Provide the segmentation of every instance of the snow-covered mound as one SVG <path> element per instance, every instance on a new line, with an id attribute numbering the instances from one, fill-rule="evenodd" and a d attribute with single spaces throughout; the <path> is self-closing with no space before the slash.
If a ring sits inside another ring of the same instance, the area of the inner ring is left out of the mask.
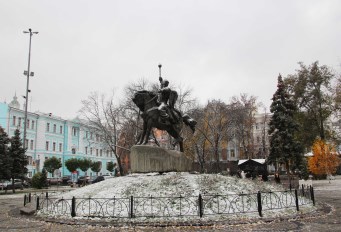
<path id="1" fill-rule="evenodd" d="M 128 197 L 132 196 L 137 197 L 145 197 L 152 196 L 156 197 L 179 196 L 196 196 L 200 194 L 211 195 L 221 195 L 246 193 L 251 193 L 275 191 L 283 191 L 282 185 L 273 185 L 268 182 L 256 181 L 217 174 L 200 174 L 178 173 L 172 172 L 161 175 L 155 173 L 143 174 L 134 174 L 126 176 L 108 179 L 104 181 L 83 187 L 62 195 L 63 199 L 69 199 L 74 196 L 77 198 L 103 198 L 124 197 Z"/>
<path id="2" fill-rule="evenodd" d="M 71 218 L 70 212 L 71 200 L 74 196 L 77 201 L 75 205 L 75 214 L 77 219 L 92 218 L 114 220 L 141 222 L 150 221 L 172 221 L 170 222 L 198 220 L 201 213 L 204 217 L 199 220 L 216 221 L 230 219 L 231 217 L 238 218 L 259 218 L 257 192 L 261 191 L 263 210 L 263 217 L 274 217 L 286 215 L 296 215 L 295 194 L 284 190 L 281 185 L 255 180 L 245 179 L 217 174 L 201 174 L 179 173 L 172 172 L 161 175 L 157 173 L 141 174 L 134 174 L 122 177 L 113 178 L 94 184 L 89 185 L 52 198 L 42 204 L 39 215 L 51 217 Z M 305 197 L 300 197 L 300 213 L 314 211 L 315 207 Z"/>

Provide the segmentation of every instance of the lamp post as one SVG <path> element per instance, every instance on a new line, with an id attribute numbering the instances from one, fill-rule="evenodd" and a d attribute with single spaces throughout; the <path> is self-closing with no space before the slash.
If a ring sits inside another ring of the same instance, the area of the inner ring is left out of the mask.
<path id="1" fill-rule="evenodd" d="M 34 76 L 34 72 L 30 72 L 30 66 L 31 48 L 31 43 L 32 35 L 34 34 L 38 34 L 38 32 L 33 32 L 31 28 L 27 31 L 23 31 L 23 33 L 29 33 L 30 37 L 29 44 L 29 48 L 28 63 L 28 67 L 27 72 L 25 69 L 24 73 L 27 77 L 26 93 L 25 100 L 25 109 L 24 126 L 23 144 L 23 147 L 25 150 L 26 146 L 26 139 L 27 121 L 27 116 L 28 98 L 28 93 L 30 92 L 29 87 L 29 77 L 32 76 L 32 77 Z"/>

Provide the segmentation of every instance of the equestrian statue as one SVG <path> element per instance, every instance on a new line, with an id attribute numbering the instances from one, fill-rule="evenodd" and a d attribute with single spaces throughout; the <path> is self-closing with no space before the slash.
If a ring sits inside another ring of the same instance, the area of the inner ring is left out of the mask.
<path id="1" fill-rule="evenodd" d="M 141 116 L 143 120 L 143 131 L 141 136 L 137 144 L 147 144 L 152 128 L 154 127 L 158 129 L 167 131 L 169 135 L 173 137 L 175 141 L 172 145 L 174 146 L 178 143 L 180 147 L 180 151 L 183 152 L 183 139 L 180 134 L 183 124 L 183 123 L 191 128 L 192 132 L 195 133 L 195 125 L 198 123 L 187 114 L 182 115 L 182 113 L 174 107 L 178 97 L 178 95 L 176 91 L 170 89 L 169 85 L 169 81 L 162 78 L 161 75 L 161 64 L 157 67 L 159 67 L 160 73 L 159 78 L 160 84 L 160 88 L 157 93 L 149 91 L 144 90 L 138 91 L 134 94 L 133 101 L 135 103 L 142 113 Z"/>

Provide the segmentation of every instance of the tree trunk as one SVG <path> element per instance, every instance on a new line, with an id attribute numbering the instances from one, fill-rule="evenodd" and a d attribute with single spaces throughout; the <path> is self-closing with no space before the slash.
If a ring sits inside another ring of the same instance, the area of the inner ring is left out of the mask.
<path id="1" fill-rule="evenodd" d="M 117 162 L 119 169 L 120 174 L 121 176 L 124 175 L 124 171 L 121 163 L 121 159 L 120 156 L 116 156 Z"/>

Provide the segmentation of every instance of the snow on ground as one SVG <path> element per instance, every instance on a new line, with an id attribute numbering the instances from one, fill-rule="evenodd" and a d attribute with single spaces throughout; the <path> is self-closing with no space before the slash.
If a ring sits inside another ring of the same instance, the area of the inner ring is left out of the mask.
<path id="1" fill-rule="evenodd" d="M 255 181 L 217 174 L 200 174 L 178 173 L 173 172 L 160 175 L 156 173 L 140 174 L 133 174 L 126 176 L 108 179 L 104 181 L 83 187 L 62 195 L 63 199 L 69 199 L 74 196 L 80 198 L 103 198 L 124 197 L 128 197 L 132 196 L 137 197 L 145 197 L 152 196 L 156 197 L 179 196 L 198 196 L 199 193 L 207 195 L 222 195 L 246 193 L 251 193 L 275 191 L 282 191 L 284 190 L 281 185 L 273 185 L 268 182 Z"/>

